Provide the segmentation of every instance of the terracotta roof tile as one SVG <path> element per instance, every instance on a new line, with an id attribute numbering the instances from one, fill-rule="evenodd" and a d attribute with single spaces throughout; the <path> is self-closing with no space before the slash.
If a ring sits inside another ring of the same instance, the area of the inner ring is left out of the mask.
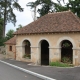
<path id="1" fill-rule="evenodd" d="M 6 40 L 5 44 L 9 44 L 16 45 L 16 36 L 13 37 L 7 41 Z"/>
<path id="2" fill-rule="evenodd" d="M 80 19 L 70 11 L 63 11 L 65 12 L 51 13 L 50 13 L 46 15 L 31 23 L 26 26 L 25 26 L 19 30 L 14 33 L 15 34 L 23 34 L 38 33 L 47 33 L 62 32 L 73 32 L 80 31 Z"/>

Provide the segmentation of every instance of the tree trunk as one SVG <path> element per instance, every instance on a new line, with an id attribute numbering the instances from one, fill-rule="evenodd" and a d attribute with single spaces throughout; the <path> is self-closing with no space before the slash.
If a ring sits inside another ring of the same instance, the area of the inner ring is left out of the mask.
<path id="1" fill-rule="evenodd" d="M 5 37 L 5 21 L 3 21 L 3 37 Z"/>
<path id="2" fill-rule="evenodd" d="M 5 37 L 5 33 L 6 23 L 6 16 L 7 10 L 6 12 L 7 6 L 7 0 L 5 0 L 6 5 L 5 3 L 4 15 L 3 26 L 3 37 Z"/>
<path id="3" fill-rule="evenodd" d="M 34 11 L 34 22 L 36 19 L 36 6 L 35 4 Z"/>

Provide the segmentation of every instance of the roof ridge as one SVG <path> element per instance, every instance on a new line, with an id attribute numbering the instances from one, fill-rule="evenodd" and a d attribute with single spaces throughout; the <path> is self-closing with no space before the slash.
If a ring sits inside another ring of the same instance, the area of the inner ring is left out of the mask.
<path id="1" fill-rule="evenodd" d="M 14 36 L 5 42 L 3 43 L 8 44 L 16 44 L 16 36 Z"/>
<path id="2" fill-rule="evenodd" d="M 47 13 L 50 14 L 54 14 L 59 13 L 63 13 L 72 12 L 70 10 L 66 11 L 56 12 Z"/>
<path id="3" fill-rule="evenodd" d="M 76 17 L 76 20 L 80 23 L 79 17 L 74 14 L 71 12 L 71 14 L 72 14 L 75 19 Z"/>

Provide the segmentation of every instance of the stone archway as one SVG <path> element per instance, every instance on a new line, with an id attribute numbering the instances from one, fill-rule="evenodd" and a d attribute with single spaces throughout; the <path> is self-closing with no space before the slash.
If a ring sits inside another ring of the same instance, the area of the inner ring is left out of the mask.
<path id="1" fill-rule="evenodd" d="M 23 43 L 23 51 L 24 49 L 23 53 L 24 51 L 23 57 L 26 58 L 26 57 L 30 59 L 31 57 L 31 50 L 30 45 L 31 45 L 29 41 L 28 40 L 24 40 Z"/>
<path id="2" fill-rule="evenodd" d="M 40 50 L 41 54 L 41 65 L 49 65 L 49 44 L 46 40 L 42 40 L 41 43 L 41 52 Z"/>
<path id="3" fill-rule="evenodd" d="M 73 63 L 73 52 L 72 47 L 73 47 L 72 43 L 68 40 L 63 40 L 61 43 L 61 61 L 65 63 L 71 63 L 69 64 Z"/>

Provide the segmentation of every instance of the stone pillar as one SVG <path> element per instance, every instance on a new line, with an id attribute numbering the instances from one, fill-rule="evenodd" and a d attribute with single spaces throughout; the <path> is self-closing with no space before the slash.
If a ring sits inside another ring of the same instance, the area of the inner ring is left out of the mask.
<path id="1" fill-rule="evenodd" d="M 23 48 L 22 50 L 23 46 L 18 46 L 17 44 L 16 49 L 16 60 L 19 60 L 19 62 L 22 58 L 23 54 Z"/>
<path id="2" fill-rule="evenodd" d="M 49 63 L 52 62 L 53 54 L 53 50 L 50 46 L 49 48 Z"/>
<path id="3" fill-rule="evenodd" d="M 31 47 L 31 61 L 36 64 L 37 64 L 41 63 L 39 62 L 40 58 L 39 60 L 40 56 L 40 55 L 38 51 L 38 47 Z"/>
<path id="4" fill-rule="evenodd" d="M 73 49 L 73 65 L 78 66 L 79 65 L 78 58 L 78 49 Z"/>
<path id="5" fill-rule="evenodd" d="M 60 49 L 62 48 L 51 48 L 50 46 L 49 51 L 49 56 L 50 62 L 61 61 L 61 50 Z"/>
<path id="6" fill-rule="evenodd" d="M 37 64 L 40 65 L 41 65 L 41 47 L 38 47 L 37 50 Z"/>

